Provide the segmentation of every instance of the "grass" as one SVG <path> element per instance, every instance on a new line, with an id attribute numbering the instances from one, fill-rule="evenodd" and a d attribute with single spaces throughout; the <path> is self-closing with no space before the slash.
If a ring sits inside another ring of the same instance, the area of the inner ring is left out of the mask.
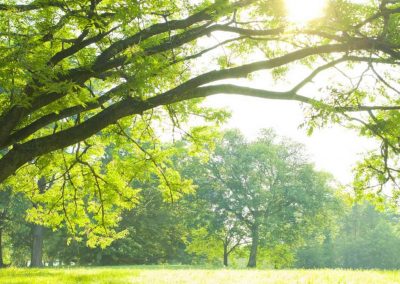
<path id="1" fill-rule="evenodd" d="M 131 266 L 125 267 L 63 268 L 26 269 L 14 268 L 0 269 L 0 283 L 8 284 L 25 283 L 34 284 L 57 283 L 164 283 L 172 284 L 185 283 L 213 283 L 217 284 L 232 283 L 255 283 L 282 284 L 290 283 L 309 284 L 330 283 L 340 284 L 349 283 L 354 284 L 358 283 L 363 284 L 381 284 L 400 283 L 400 271 L 358 270 L 277 270 L 211 269 L 190 267 L 168 266 Z"/>

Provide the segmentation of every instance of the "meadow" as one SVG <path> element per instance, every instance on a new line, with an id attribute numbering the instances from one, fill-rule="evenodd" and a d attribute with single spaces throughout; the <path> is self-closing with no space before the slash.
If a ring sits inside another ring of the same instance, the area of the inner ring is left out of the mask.
<path id="1" fill-rule="evenodd" d="M 319 270 L 303 270 L 299 269 L 287 270 L 245 269 L 219 269 L 172 266 L 126 266 L 122 267 L 104 267 L 82 268 L 55 268 L 33 269 L 9 268 L 0 270 L 0 283 L 5 284 L 27 283 L 34 284 L 57 283 L 169 283 L 223 283 L 254 283 L 283 284 L 287 283 L 312 284 L 316 283 L 340 284 L 349 283 L 354 284 L 358 283 L 363 284 L 381 284 L 400 283 L 400 271 L 358 270 L 323 269 Z"/>

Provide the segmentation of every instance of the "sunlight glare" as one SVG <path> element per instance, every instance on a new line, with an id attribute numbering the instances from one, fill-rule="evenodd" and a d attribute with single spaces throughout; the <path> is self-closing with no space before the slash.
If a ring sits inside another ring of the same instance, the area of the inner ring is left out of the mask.
<path id="1" fill-rule="evenodd" d="M 323 16 L 326 4 L 326 0 L 285 0 L 285 4 L 287 13 L 287 17 L 289 21 L 298 24 L 305 24 L 310 21 L 314 19 L 319 18 Z"/>

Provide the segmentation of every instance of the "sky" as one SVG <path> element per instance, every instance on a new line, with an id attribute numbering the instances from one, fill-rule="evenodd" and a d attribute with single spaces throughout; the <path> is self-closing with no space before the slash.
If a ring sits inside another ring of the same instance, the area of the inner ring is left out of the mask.
<path id="1" fill-rule="evenodd" d="M 345 185 L 351 183 L 352 179 L 352 169 L 358 160 L 362 159 L 362 154 L 371 149 L 373 145 L 372 141 L 358 136 L 356 131 L 347 129 L 340 126 L 333 126 L 315 130 L 312 136 L 308 136 L 305 129 L 300 129 L 299 126 L 304 121 L 304 117 L 302 109 L 299 103 L 290 101 L 275 101 L 249 97 L 228 95 L 216 95 L 211 97 L 207 98 L 207 104 L 217 107 L 223 107 L 231 110 L 232 116 L 224 128 L 239 128 L 244 135 L 249 139 L 254 139 L 262 128 L 273 128 L 278 135 L 288 137 L 305 145 L 311 161 L 314 162 L 317 169 L 332 173 L 336 180 Z"/>

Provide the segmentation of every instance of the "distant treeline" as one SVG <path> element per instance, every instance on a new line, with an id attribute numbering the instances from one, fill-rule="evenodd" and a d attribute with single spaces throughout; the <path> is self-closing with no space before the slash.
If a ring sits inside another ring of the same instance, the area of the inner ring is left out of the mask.
<path id="1" fill-rule="evenodd" d="M 400 268 L 400 228 L 397 215 L 386 209 L 378 211 L 370 202 L 353 203 L 348 194 L 341 193 L 332 186 L 332 179 L 328 174 L 319 172 L 308 162 L 301 145 L 278 137 L 271 131 L 265 131 L 256 140 L 249 142 L 237 131 L 227 131 L 216 146 L 215 150 L 208 160 L 190 157 L 175 160 L 176 166 L 185 178 L 191 178 L 198 189 L 175 200 L 169 199 L 157 186 L 150 183 L 135 184 L 136 188 L 142 188 L 138 204 L 132 209 L 125 212 L 117 230 L 123 232 L 125 236 L 114 241 L 110 246 L 89 248 L 85 234 L 71 235 L 71 231 L 64 228 L 55 230 L 25 221 L 27 209 L 41 206 L 33 203 L 23 194 L 14 192 L 10 189 L 0 192 L 0 265 L 19 266 L 157 264 L 163 263 L 202 264 L 281 268 L 288 267 L 311 268 L 370 268 L 393 269 Z"/>

